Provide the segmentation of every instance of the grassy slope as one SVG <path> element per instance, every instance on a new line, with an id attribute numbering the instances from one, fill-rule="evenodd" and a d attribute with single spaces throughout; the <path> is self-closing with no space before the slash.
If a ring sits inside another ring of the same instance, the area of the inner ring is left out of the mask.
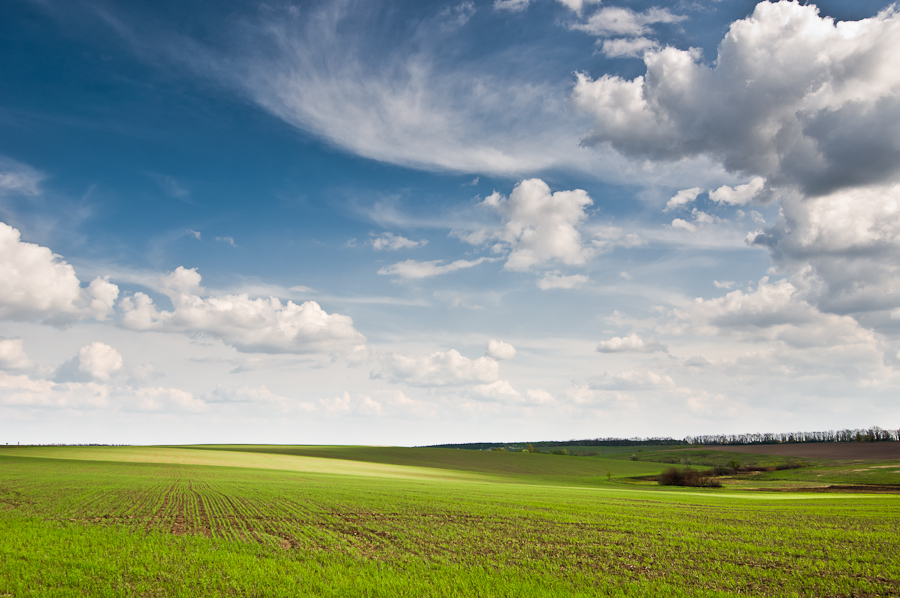
<path id="1" fill-rule="evenodd" d="M 192 464 L 286 470 L 290 471 L 407 479 L 436 478 L 480 480 L 484 481 L 568 485 L 595 485 L 607 482 L 608 472 L 615 480 L 625 477 L 654 475 L 663 470 L 662 464 L 611 459 L 575 457 L 539 454 L 471 451 L 449 449 L 341 446 L 276 446 L 222 445 L 215 446 L 163 447 L 0 447 L 0 455 L 21 456 L 41 456 L 45 458 Z"/>
<path id="2" fill-rule="evenodd" d="M 35 448 L 27 458 L 0 452 L 0 595 L 271 596 L 311 595 L 358 596 L 557 596 L 564 595 L 729 596 L 744 593 L 773 596 L 895 595 L 900 592 L 900 564 L 893 557 L 900 548 L 900 515 L 892 498 L 628 489 L 611 485 L 598 488 L 527 485 L 486 483 L 485 476 L 396 478 L 174 463 L 136 463 L 138 449 L 121 450 L 122 462 L 46 458 Z M 157 451 L 148 449 L 147 458 L 159 459 Z"/>

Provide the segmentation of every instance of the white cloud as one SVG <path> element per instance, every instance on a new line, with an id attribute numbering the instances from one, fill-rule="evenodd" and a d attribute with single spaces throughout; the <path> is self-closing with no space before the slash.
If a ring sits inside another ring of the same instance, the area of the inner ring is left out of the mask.
<path id="1" fill-rule="evenodd" d="M 610 390 L 619 390 L 663 387 L 674 388 L 676 383 L 670 376 L 647 370 L 627 370 L 619 372 L 606 372 L 603 376 L 591 379 L 590 384 L 591 389 Z"/>
<path id="2" fill-rule="evenodd" d="M 601 47 L 603 54 L 610 58 L 623 57 L 639 57 L 643 56 L 645 52 L 657 49 L 660 45 L 653 40 L 643 37 L 635 38 L 619 38 L 603 40 Z"/>
<path id="3" fill-rule="evenodd" d="M 522 394 L 515 390 L 507 380 L 497 380 L 491 383 L 472 386 L 471 393 L 478 398 L 485 399 L 490 401 L 507 402 L 518 402 Z"/>
<path id="4" fill-rule="evenodd" d="M 290 301 L 283 303 L 275 297 L 251 299 L 245 294 L 202 297 L 201 277 L 195 270 L 180 267 L 161 280 L 160 289 L 173 303 L 173 311 L 160 311 L 149 296 L 140 292 L 123 298 L 119 303 L 122 313 L 122 325 L 133 330 L 155 330 L 167 332 L 202 333 L 218 338 L 241 351 L 277 353 L 307 353 L 341 351 L 349 351 L 365 342 L 365 337 L 356 330 L 350 317 L 339 314 L 327 314 L 316 301 L 308 301 L 298 305 Z"/>
<path id="5" fill-rule="evenodd" d="M 0 338 L 0 370 L 20 370 L 30 368 L 31 362 L 24 349 L 24 341 L 20 338 Z"/>
<path id="6" fill-rule="evenodd" d="M 236 247 L 236 244 L 234 238 L 230 236 L 218 236 L 214 238 L 216 239 L 214 240 L 225 243 L 231 246 L 232 247 Z"/>
<path id="7" fill-rule="evenodd" d="M 733 281 L 722 281 L 714 280 L 713 283 L 716 288 L 721 289 L 732 289 L 736 283 Z"/>
<path id="8" fill-rule="evenodd" d="M 193 393 L 176 388 L 158 387 L 127 389 L 119 398 L 124 408 L 128 410 L 145 411 L 185 411 L 200 412 L 207 411 L 209 407 L 203 400 L 194 397 Z"/>
<path id="9" fill-rule="evenodd" d="M 587 283 L 590 279 L 585 275 L 563 275 L 557 272 L 548 273 L 541 279 L 537 282 L 537 286 L 542 290 L 559 289 L 572 289 Z"/>
<path id="10" fill-rule="evenodd" d="M 573 384 L 566 392 L 566 397 L 570 403 L 578 407 L 600 409 L 607 411 L 633 411 L 637 406 L 637 402 L 632 394 L 616 390 L 595 389 L 586 384 Z"/>
<path id="11" fill-rule="evenodd" d="M 685 230 L 691 232 L 696 231 L 696 226 L 693 224 L 685 220 L 680 218 L 675 218 L 671 223 L 672 228 Z"/>
<path id="12" fill-rule="evenodd" d="M 622 228 L 611 226 L 607 226 L 594 233 L 591 242 L 591 247 L 595 250 L 604 253 L 611 251 L 617 247 L 630 248 L 637 247 L 645 243 L 638 234 L 633 232 L 627 233 Z"/>
<path id="13" fill-rule="evenodd" d="M 781 198 L 782 216 L 779 222 L 770 228 L 751 234 L 748 238 L 751 243 L 769 248 L 778 265 L 794 274 L 793 282 L 806 292 L 806 297 L 823 309 L 840 313 L 869 312 L 900 307 L 900 287 L 896 284 L 900 271 L 896 256 L 900 250 L 900 184 L 845 189 L 817 197 L 789 196 Z"/>
<path id="14" fill-rule="evenodd" d="M 647 342 L 633 333 L 624 337 L 614 337 L 607 341 L 601 341 L 596 348 L 597 352 L 608 353 L 641 352 L 642 353 L 667 352 L 667 348 L 657 342 Z"/>
<path id="15" fill-rule="evenodd" d="M 124 360 L 122 356 L 116 349 L 102 342 L 94 342 L 78 350 L 78 370 L 97 380 L 108 381 L 112 375 L 121 370 L 124 364 Z"/>
<path id="16" fill-rule="evenodd" d="M 428 241 L 424 239 L 417 241 L 411 240 L 399 235 L 395 235 L 389 232 L 385 232 L 380 235 L 373 237 L 371 240 L 372 247 L 376 250 L 396 250 L 420 247 L 426 245 Z"/>
<path id="17" fill-rule="evenodd" d="M 268 389 L 266 385 L 256 386 L 249 386 L 245 385 L 235 386 L 220 384 L 204 397 L 204 402 L 209 403 L 236 404 L 250 404 L 258 407 L 265 406 L 272 406 L 284 411 L 296 410 L 305 411 L 310 411 L 314 408 L 308 402 L 292 400 L 277 394 Z"/>
<path id="18" fill-rule="evenodd" d="M 493 6 L 494 10 L 503 10 L 513 12 L 520 12 L 525 10 L 530 4 L 531 0 L 495 0 Z"/>
<path id="19" fill-rule="evenodd" d="M 0 157 L 0 197 L 11 195 L 19 195 L 34 196 L 40 194 L 40 184 L 44 177 L 41 173 L 28 166 L 8 158 Z"/>
<path id="20" fill-rule="evenodd" d="M 539 388 L 535 389 L 530 389 L 526 390 L 526 396 L 532 404 L 543 405 L 547 405 L 554 404 L 556 401 L 555 397 L 549 392 L 544 389 Z"/>
<path id="21" fill-rule="evenodd" d="M 436 352 L 429 355 L 416 357 L 397 353 L 389 353 L 381 357 L 381 371 L 373 373 L 374 377 L 387 379 L 392 382 L 402 382 L 414 386 L 428 387 L 449 386 L 459 386 L 494 383 L 499 377 L 499 363 L 491 357 L 482 357 L 471 359 L 465 357 L 455 350 L 444 352 Z"/>
<path id="22" fill-rule="evenodd" d="M 110 312 L 118 293 L 118 287 L 107 280 L 99 277 L 91 282 L 87 289 L 82 288 L 73 267 L 46 247 L 21 241 L 20 231 L 0 221 L 0 318 L 14 320 L 36 320 L 56 324 L 63 324 L 90 317 L 103 320 Z"/>
<path id="23" fill-rule="evenodd" d="M 149 174 L 165 193 L 176 199 L 189 203 L 193 203 L 190 192 L 186 189 L 174 178 L 167 175 L 155 173 Z"/>
<path id="24" fill-rule="evenodd" d="M 486 355 L 496 360 L 507 360 L 512 359 L 516 356 L 517 352 L 514 346 L 508 343 L 494 339 L 488 341 Z"/>
<path id="25" fill-rule="evenodd" d="M 850 316 L 825 313 L 803 299 L 802 293 L 788 280 L 770 281 L 766 277 L 759 281 L 756 289 L 747 291 L 735 290 L 722 297 L 710 299 L 697 298 L 688 306 L 672 311 L 676 321 L 667 328 L 670 332 L 733 336 L 741 340 L 764 341 L 779 341 L 795 348 L 832 347 L 859 345 L 875 348 L 879 347 L 881 342 L 875 333 L 861 326 Z"/>
<path id="26" fill-rule="evenodd" d="M 562 4 L 578 14 L 580 14 L 585 4 L 598 3 L 602 0 L 557 0 Z"/>
<path id="27" fill-rule="evenodd" d="M 577 107 L 594 118 L 594 128 L 585 140 L 587 145 L 609 146 L 626 155 L 644 160 L 673 161 L 702 156 L 720 162 L 729 171 L 751 180 L 745 185 L 722 187 L 710 193 L 711 200 L 733 205 L 774 199 L 780 204 L 781 218 L 775 225 L 747 236 L 751 244 L 768 248 L 779 269 L 792 275 L 792 282 L 811 304 L 826 312 L 857 315 L 886 333 L 891 329 L 886 314 L 900 306 L 900 288 L 894 282 L 900 274 L 895 258 L 900 247 L 900 12 L 894 5 L 867 20 L 838 22 L 819 16 L 816 6 L 783 1 L 759 3 L 748 18 L 734 22 L 720 45 L 716 61 L 702 61 L 698 52 L 668 48 L 645 55 L 646 75 L 630 80 L 607 76 L 594 80 L 580 74 L 573 95 Z M 695 230 L 699 223 L 677 220 L 672 226 Z"/>
<path id="28" fill-rule="evenodd" d="M 350 393 L 345 391 L 342 395 L 329 399 L 321 399 L 319 403 L 322 409 L 327 413 L 334 415 L 338 415 L 357 414 L 370 416 L 374 415 L 377 416 L 382 415 L 383 409 L 381 404 L 368 395 L 361 395 L 351 396 Z"/>
<path id="29" fill-rule="evenodd" d="M 105 408 L 110 406 L 110 388 L 106 385 L 95 382 L 77 383 L 56 383 L 50 380 L 31 377 L 27 375 L 15 375 L 0 371 L 0 404 L 16 406 L 51 408 Z"/>
<path id="30" fill-rule="evenodd" d="M 662 9 L 654 7 L 642 12 L 636 12 L 630 9 L 622 7 L 604 7 L 592 14 L 586 22 L 571 25 L 572 29 L 583 31 L 596 36 L 618 36 L 637 37 L 642 36 L 650 32 L 649 25 L 660 23 L 675 23 L 683 20 L 687 17 L 673 14 L 667 9 Z"/>
<path id="31" fill-rule="evenodd" d="M 485 262 L 489 259 L 482 257 L 474 260 L 458 260 L 445 264 L 443 260 L 419 261 L 410 259 L 381 268 L 377 273 L 381 275 L 390 275 L 408 279 L 418 279 L 431 277 L 473 267 Z"/>
<path id="32" fill-rule="evenodd" d="M 584 141 L 591 145 L 609 144 L 627 156 L 671 161 L 702 154 L 721 161 L 729 171 L 765 177 L 771 185 L 796 184 L 815 194 L 843 186 L 895 178 L 900 172 L 900 66 L 900 15 L 893 7 L 868 20 L 837 23 L 818 16 L 816 6 L 782 2 L 760 2 L 750 17 L 733 23 L 721 45 L 713 67 L 701 62 L 698 52 L 668 48 L 645 55 L 647 75 L 630 80 L 608 75 L 595 80 L 579 74 L 574 92 L 575 104 L 594 119 L 594 128 Z M 619 29 L 635 28 L 622 19 Z"/>
<path id="33" fill-rule="evenodd" d="M 379 161 L 432 170 L 517 175 L 558 167 L 592 169 L 589 153 L 579 147 L 574 122 L 567 116 L 562 91 L 556 84 L 521 80 L 507 57 L 486 55 L 482 61 L 449 63 L 446 59 L 446 47 L 459 42 L 458 37 L 450 37 L 471 11 L 422 19 L 411 28 L 407 19 L 398 25 L 395 14 L 363 2 L 329 2 L 316 9 L 296 11 L 271 7 L 241 21 L 241 27 L 230 36 L 228 45 L 215 51 L 194 40 L 178 39 L 167 52 L 178 52 L 178 58 L 206 76 L 212 73 L 243 92 L 260 106 L 291 125 L 310 132 L 349 152 Z M 526 0 L 499 0 L 494 9 L 516 10 L 526 8 Z"/>
<path id="34" fill-rule="evenodd" d="M 114 385 L 107 381 L 97 378 L 80 380 L 57 381 L 26 375 L 15 375 L 0 371 L 0 405 L 57 409 L 93 409 L 135 411 L 199 412 L 207 410 L 207 405 L 190 392 L 175 388 L 157 387 L 138 387 L 126 385 Z M 108 362 L 96 372 L 102 375 L 110 372 Z M 71 363 L 77 364 L 80 354 Z M 95 367 L 100 362 L 94 361 Z"/>
<path id="35" fill-rule="evenodd" d="M 699 194 L 703 192 L 703 189 L 699 187 L 694 187 L 692 188 L 678 191 L 666 204 L 664 211 L 670 211 L 688 204 L 696 200 Z"/>
<path id="36" fill-rule="evenodd" d="M 465 25 L 474 15 L 476 11 L 475 4 L 471 1 L 465 1 L 455 6 L 446 8 L 439 14 L 444 17 L 449 18 L 448 26 L 457 28 Z"/>
<path id="37" fill-rule="evenodd" d="M 751 181 L 745 184 L 733 187 L 724 185 L 709 193 L 710 199 L 718 203 L 729 205 L 745 205 L 751 202 L 763 189 L 765 185 L 765 180 L 761 177 L 754 177 Z"/>
<path id="38" fill-rule="evenodd" d="M 592 254 L 591 248 L 584 245 L 579 227 L 587 217 L 585 209 L 594 203 L 585 191 L 581 190 L 551 192 L 549 186 L 541 179 L 527 179 L 518 183 L 508 199 L 496 191 L 486 198 L 482 204 L 496 211 L 503 218 L 503 225 L 499 229 L 474 237 L 462 236 L 463 240 L 470 242 L 495 238 L 508 253 L 505 269 L 522 271 L 551 262 L 559 262 L 569 265 L 582 265 Z"/>

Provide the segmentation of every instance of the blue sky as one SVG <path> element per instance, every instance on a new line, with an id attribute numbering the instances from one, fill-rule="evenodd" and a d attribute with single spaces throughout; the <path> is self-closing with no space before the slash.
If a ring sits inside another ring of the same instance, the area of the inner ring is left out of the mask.
<path id="1" fill-rule="evenodd" d="M 132 2 L 17 0 L 3 6 L 0 28 L 0 426 L 4 442 L 236 442 L 404 444 L 693 434 L 898 425 L 900 177 L 900 11 L 888 2 L 676 2 L 544 0 L 437 2 Z"/>

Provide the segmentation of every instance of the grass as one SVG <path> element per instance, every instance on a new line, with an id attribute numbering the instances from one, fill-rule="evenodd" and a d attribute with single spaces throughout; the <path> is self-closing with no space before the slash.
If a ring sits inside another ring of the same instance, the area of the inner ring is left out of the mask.
<path id="1" fill-rule="evenodd" d="M 604 469 L 612 459 L 444 450 L 341 447 L 251 447 L 158 448 L 25 447 L 0 451 L 0 596 L 700 596 L 900 596 L 900 564 L 896 560 L 900 514 L 896 496 L 776 493 L 637 487 L 606 481 Z M 665 465 L 619 460 L 621 476 Z M 348 457 L 367 454 L 368 462 Z"/>

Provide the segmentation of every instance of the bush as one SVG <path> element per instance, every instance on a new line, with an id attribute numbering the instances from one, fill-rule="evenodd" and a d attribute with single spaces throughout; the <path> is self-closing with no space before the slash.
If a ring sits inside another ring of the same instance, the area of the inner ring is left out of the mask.
<path id="1" fill-rule="evenodd" d="M 777 465 L 776 468 L 777 470 L 796 469 L 807 467 L 809 466 L 806 461 L 798 460 L 792 460 L 786 463 Z"/>
<path id="2" fill-rule="evenodd" d="M 721 487 L 721 482 L 715 478 L 712 471 L 701 472 L 690 468 L 680 469 L 672 467 L 660 474 L 658 481 L 660 485 L 682 486 L 693 487 Z"/>
<path id="3" fill-rule="evenodd" d="M 551 451 L 551 454 L 558 455 L 567 455 L 569 454 L 567 450 L 564 448 L 560 448 L 562 449 L 555 449 Z"/>

